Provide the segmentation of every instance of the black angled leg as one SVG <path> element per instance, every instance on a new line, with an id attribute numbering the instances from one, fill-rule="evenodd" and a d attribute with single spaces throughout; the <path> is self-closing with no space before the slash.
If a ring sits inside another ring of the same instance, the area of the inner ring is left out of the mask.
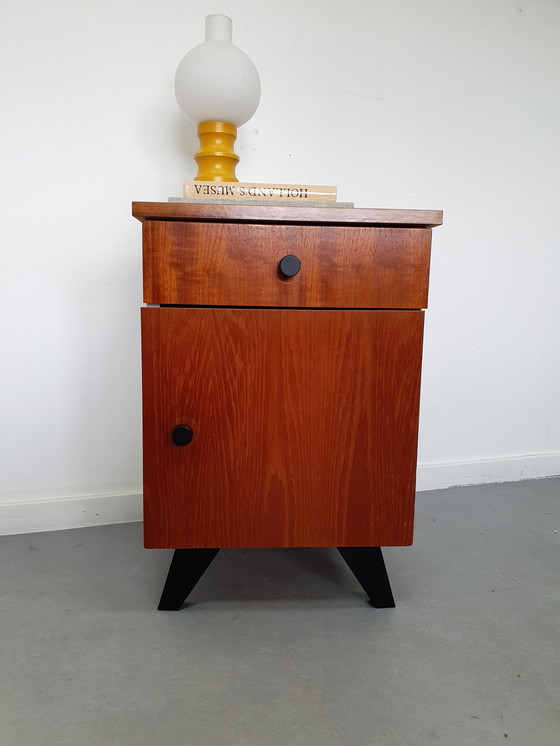
<path id="1" fill-rule="evenodd" d="M 159 604 L 158 610 L 179 610 L 194 587 L 219 551 L 215 548 L 204 548 L 202 549 L 176 549 L 173 556 Z"/>
<path id="2" fill-rule="evenodd" d="M 376 608 L 389 608 L 396 607 L 385 565 L 380 547 L 338 547 L 339 551 L 370 599 L 372 605 Z"/>

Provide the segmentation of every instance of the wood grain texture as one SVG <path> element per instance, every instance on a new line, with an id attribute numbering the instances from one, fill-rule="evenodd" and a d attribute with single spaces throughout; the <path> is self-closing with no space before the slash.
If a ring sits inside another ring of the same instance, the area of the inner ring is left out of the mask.
<path id="1" fill-rule="evenodd" d="M 144 299 L 149 304 L 358 308 L 423 308 L 427 306 L 431 235 L 430 229 L 332 226 L 229 224 L 149 220 L 143 223 Z M 289 254 L 295 254 L 301 261 L 301 270 L 294 278 L 286 279 L 278 271 L 280 259 Z"/>
<path id="2" fill-rule="evenodd" d="M 373 311 L 177 308 L 146 308 L 142 310 L 143 372 L 145 543 L 147 547 L 204 547 L 377 546 L 411 544 L 412 538 L 423 319 L 422 311 Z M 190 446 L 178 447 L 171 442 L 171 431 L 177 424 L 188 424 L 196 433 Z"/>
<path id="3" fill-rule="evenodd" d="M 132 215 L 140 220 L 189 220 L 270 223 L 300 223 L 330 225 L 373 225 L 433 227 L 442 224 L 443 212 L 436 210 L 409 210 L 358 208 L 321 207 L 256 205 L 217 205 L 210 202 L 198 204 L 182 203 L 132 202 Z"/>

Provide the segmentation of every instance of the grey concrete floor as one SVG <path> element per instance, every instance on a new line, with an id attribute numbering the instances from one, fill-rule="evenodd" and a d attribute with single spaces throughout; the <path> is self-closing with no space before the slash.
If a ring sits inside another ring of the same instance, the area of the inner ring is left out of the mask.
<path id="1" fill-rule="evenodd" d="M 420 746 L 437 743 L 452 746 L 503 744 L 522 746 L 558 746 L 560 742 L 560 532 L 560 478 L 419 493 L 414 546 L 383 550 L 398 608 L 377 610 L 367 604 L 363 592 L 335 550 L 222 550 L 180 612 L 158 612 L 156 608 L 172 551 L 143 550 L 140 523 L 5 537 L 0 538 L 0 746 Z"/>

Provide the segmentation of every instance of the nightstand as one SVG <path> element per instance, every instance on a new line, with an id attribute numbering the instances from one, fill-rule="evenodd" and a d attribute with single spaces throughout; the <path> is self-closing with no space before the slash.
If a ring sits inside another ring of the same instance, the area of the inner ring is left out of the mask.
<path id="1" fill-rule="evenodd" d="M 380 547 L 412 544 L 424 309 L 427 305 L 431 228 L 442 223 L 442 212 L 434 211 L 133 202 L 133 215 L 142 221 L 144 298 L 142 313 L 144 491 L 145 547 L 176 549 L 159 608 L 179 608 L 220 547 L 337 547 L 376 607 L 394 605 Z"/>

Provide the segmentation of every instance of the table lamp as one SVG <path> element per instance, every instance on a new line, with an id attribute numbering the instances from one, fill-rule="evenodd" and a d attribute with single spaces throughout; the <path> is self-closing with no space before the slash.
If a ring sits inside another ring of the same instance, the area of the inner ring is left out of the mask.
<path id="1" fill-rule="evenodd" d="M 237 128 L 247 122 L 256 111 L 260 98 L 260 79 L 255 65 L 243 51 L 232 44 L 232 19 L 224 15 L 215 14 L 205 17 L 205 41 L 188 52 L 179 63 L 175 77 L 175 94 L 179 107 L 188 118 L 197 123 L 200 150 L 194 157 L 199 169 L 194 181 L 213 181 L 236 182 L 235 169 L 239 159 L 234 150 L 234 142 L 237 136 Z"/>

